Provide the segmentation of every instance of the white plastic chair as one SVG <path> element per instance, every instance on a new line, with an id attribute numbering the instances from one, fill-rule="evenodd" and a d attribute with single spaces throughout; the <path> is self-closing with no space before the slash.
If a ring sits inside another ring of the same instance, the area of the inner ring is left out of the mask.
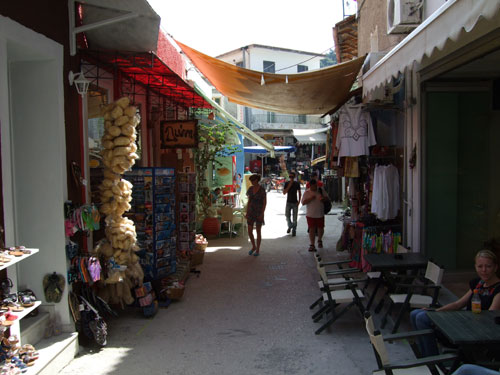
<path id="1" fill-rule="evenodd" d="M 227 205 L 221 207 L 221 225 L 227 222 L 230 239 L 232 236 L 233 216 L 233 211 L 232 207 L 231 207 Z M 219 234 L 223 234 L 222 230 Z"/>

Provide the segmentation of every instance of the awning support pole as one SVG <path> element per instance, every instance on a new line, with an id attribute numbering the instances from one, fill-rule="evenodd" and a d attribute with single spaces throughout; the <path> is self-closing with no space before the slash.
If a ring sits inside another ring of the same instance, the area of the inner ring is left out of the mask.
<path id="1" fill-rule="evenodd" d="M 69 19 L 70 37 L 70 55 L 72 56 L 76 55 L 76 35 L 79 33 L 116 23 L 135 18 L 139 17 L 138 13 L 131 12 L 115 17 L 100 21 L 90 24 L 75 27 L 75 0 L 68 0 Z"/>

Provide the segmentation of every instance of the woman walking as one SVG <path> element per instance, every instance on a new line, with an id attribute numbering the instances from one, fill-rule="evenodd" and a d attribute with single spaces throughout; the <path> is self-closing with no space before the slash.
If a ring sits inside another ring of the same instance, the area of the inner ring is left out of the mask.
<path id="1" fill-rule="evenodd" d="M 253 174 L 249 179 L 252 185 L 247 191 L 248 202 L 246 215 L 248 227 L 248 234 L 253 248 L 249 251 L 249 255 L 259 256 L 260 252 L 261 238 L 261 227 L 264 223 L 264 213 L 267 203 L 265 190 L 261 187 L 259 183 L 261 176 L 257 174 Z M 257 235 L 257 240 L 255 240 L 253 232 L 254 222 Z"/>

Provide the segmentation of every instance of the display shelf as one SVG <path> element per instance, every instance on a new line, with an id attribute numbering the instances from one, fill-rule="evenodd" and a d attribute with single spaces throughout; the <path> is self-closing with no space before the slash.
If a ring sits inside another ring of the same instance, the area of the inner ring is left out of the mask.
<path id="1" fill-rule="evenodd" d="M 39 249 L 36 249 L 28 248 L 25 250 L 30 250 L 31 252 L 30 254 L 26 254 L 17 257 L 9 255 L 10 258 L 11 256 L 11 261 L 1 266 L 0 265 L 0 270 L 6 269 L 7 268 L 39 252 Z"/>
<path id="2" fill-rule="evenodd" d="M 22 319 L 34 310 L 39 306 L 41 305 L 41 301 L 35 301 L 35 303 L 33 306 L 24 308 L 24 310 L 19 312 L 9 312 L 13 315 L 17 316 L 19 318 L 15 321 L 19 321 Z"/>
<path id="3" fill-rule="evenodd" d="M 143 269 L 146 280 L 158 279 L 166 276 L 175 270 L 175 258 L 177 242 L 175 212 L 176 199 L 175 192 L 175 170 L 171 168 L 137 167 L 125 173 L 125 177 L 133 184 L 131 210 L 125 215 L 133 220 L 136 228 L 137 238 L 137 244 L 140 249 L 137 253 L 140 258 L 140 263 Z"/>

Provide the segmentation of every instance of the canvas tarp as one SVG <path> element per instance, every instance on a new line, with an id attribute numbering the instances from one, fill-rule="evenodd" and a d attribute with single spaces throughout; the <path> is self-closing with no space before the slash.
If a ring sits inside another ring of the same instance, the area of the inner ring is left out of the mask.
<path id="1" fill-rule="evenodd" d="M 358 58 L 349 62 L 344 63 L 313 71 L 294 74 L 278 74 L 264 73 L 239 67 L 206 55 L 181 43 L 176 41 L 182 50 L 202 74 L 225 96 L 232 102 L 249 107 L 290 114 L 323 114 L 334 108 L 347 97 L 364 61 L 365 57 Z"/>

